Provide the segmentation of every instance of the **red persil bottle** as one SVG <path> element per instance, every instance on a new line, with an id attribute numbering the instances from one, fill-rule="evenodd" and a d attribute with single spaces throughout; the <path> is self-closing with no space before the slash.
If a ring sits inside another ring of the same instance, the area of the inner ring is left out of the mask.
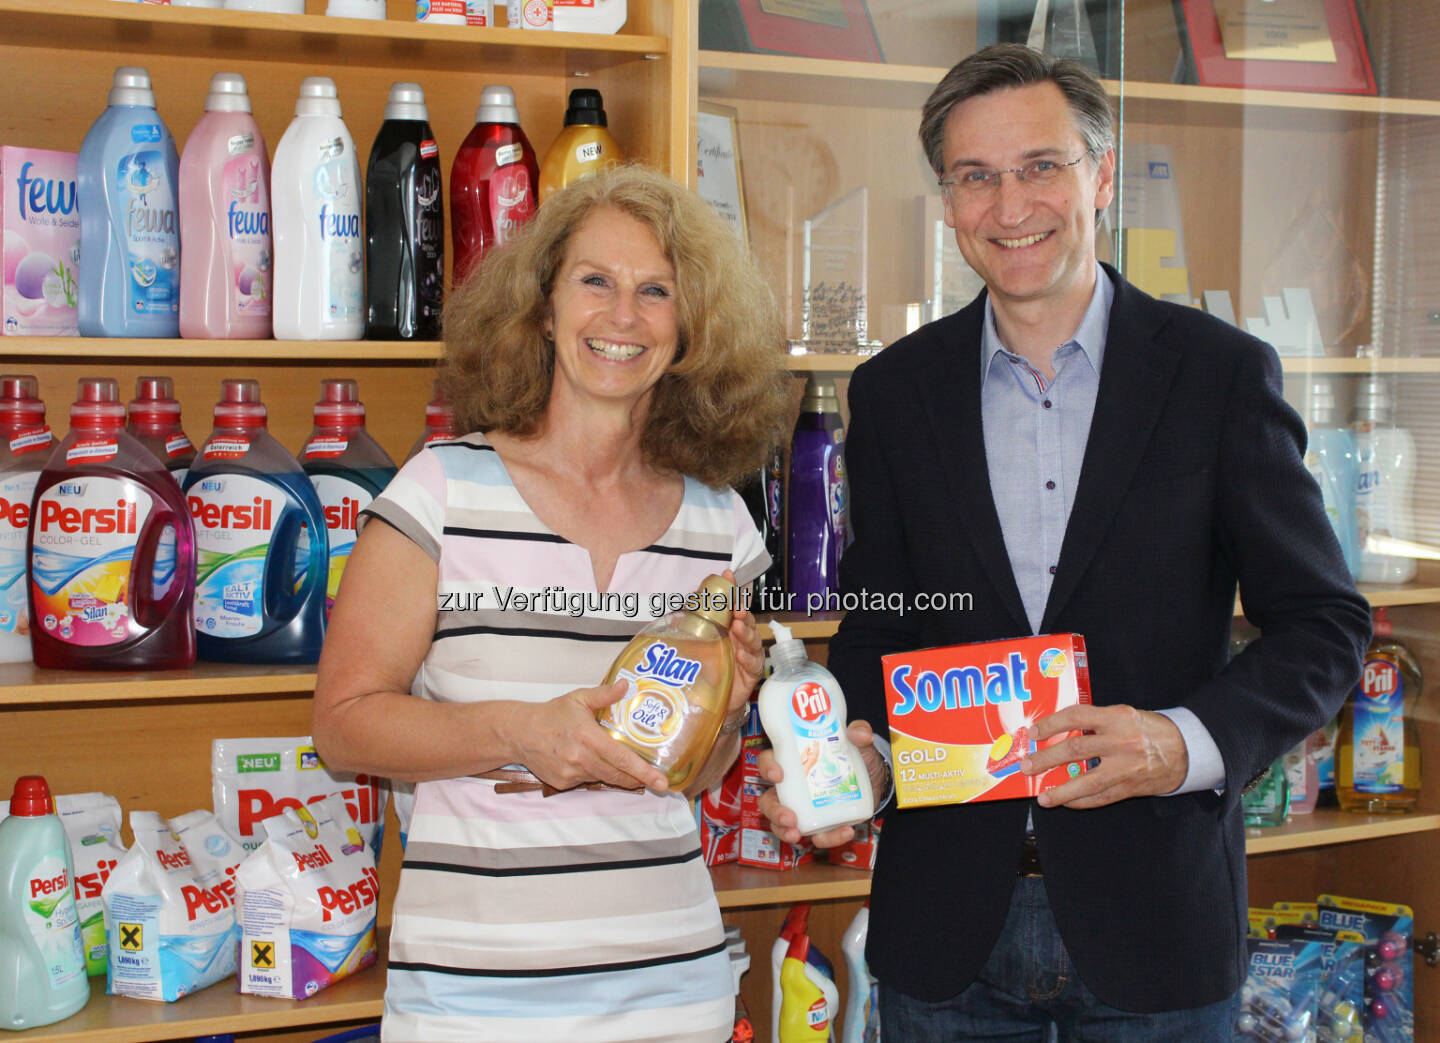
<path id="1" fill-rule="evenodd" d="M 52 452 L 37 482 L 29 541 L 31 638 L 36 666 L 75 669 L 137 669 L 182 668 L 194 663 L 196 647 L 191 619 L 195 571 L 194 528 L 180 489 L 157 458 L 125 429 L 125 410 L 114 378 L 82 378 L 70 414 L 70 433 Z"/>
<path id="2" fill-rule="evenodd" d="M 522 130 L 513 90 L 507 86 L 487 86 L 483 89 L 475 124 L 457 152 L 450 177 L 450 197 L 454 262 L 452 285 L 458 286 L 492 246 L 502 244 L 533 216 L 538 205 L 539 169 L 535 151 Z"/>
<path id="3" fill-rule="evenodd" d="M 447 440 L 454 437 L 454 411 L 437 379 L 433 386 L 433 397 L 426 407 L 425 431 L 412 446 L 405 458 L 406 463 L 432 442 Z"/>

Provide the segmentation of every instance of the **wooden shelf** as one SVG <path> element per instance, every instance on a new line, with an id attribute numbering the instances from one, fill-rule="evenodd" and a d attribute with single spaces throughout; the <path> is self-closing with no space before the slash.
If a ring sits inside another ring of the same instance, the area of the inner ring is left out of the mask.
<path id="1" fill-rule="evenodd" d="M 443 356 L 443 341 L 294 341 L 272 340 L 188 340 L 184 339 L 3 337 L 0 341 L 0 357 L 23 357 L 51 363 L 83 359 L 103 359 L 170 360 L 227 364 L 239 359 L 326 362 L 376 361 L 397 363 L 432 362 Z"/>
<path id="2" fill-rule="evenodd" d="M 1246 855 L 1255 855 L 1306 848 L 1310 848 L 1440 829 L 1440 813 L 1421 811 L 1406 814 L 1384 815 L 1365 815 L 1345 812 L 1334 808 L 1318 808 L 1310 814 L 1290 816 L 1282 827 L 1246 828 Z"/>
<path id="3" fill-rule="evenodd" d="M 483 67 L 487 76 L 574 74 L 671 53 L 671 41 L 664 36 L 632 34 L 539 33 L 510 28 L 442 26 L 395 19 L 378 21 L 310 15 L 291 15 L 142 4 L 120 4 L 110 0 L 66 0 L 62 5 L 36 0 L 0 0 L 0 37 L 7 46 L 67 47 L 72 50 L 95 50 L 120 55 L 136 53 L 172 55 L 219 61 L 240 54 L 263 54 L 267 60 L 320 66 L 424 67 L 437 70 L 472 71 Z"/>
<path id="4" fill-rule="evenodd" d="M 824 859 L 786 871 L 740 865 L 735 863 L 711 867 L 710 873 L 720 907 L 726 909 L 827 899 L 861 897 L 869 894 L 871 875 L 869 871 L 833 865 Z"/>
<path id="5" fill-rule="evenodd" d="M 64 705 L 103 703 L 130 703 L 247 695 L 298 694 L 308 698 L 315 685 L 314 665 L 267 666 L 198 662 L 188 669 L 163 671 L 75 671 L 37 668 L 31 663 L 0 664 L 0 707 L 41 706 L 51 708 Z"/>

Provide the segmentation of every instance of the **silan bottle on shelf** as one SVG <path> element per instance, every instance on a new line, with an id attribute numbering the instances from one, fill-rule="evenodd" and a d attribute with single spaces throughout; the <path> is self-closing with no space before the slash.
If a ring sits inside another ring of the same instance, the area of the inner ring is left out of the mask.
<path id="1" fill-rule="evenodd" d="M 9 803 L 9 816 L 0 821 L 0 1029 L 24 1030 L 57 1022 L 83 1009 L 90 996 L 80 924 L 75 899 L 75 881 L 69 839 L 55 811 L 49 788 L 43 776 L 21 776 L 15 783 Z"/>
<path id="2" fill-rule="evenodd" d="M 1313 377 L 1311 383 L 1311 396 L 1305 464 L 1321 488 L 1323 505 L 1341 546 L 1346 564 L 1353 577 L 1359 577 L 1360 553 L 1356 519 L 1356 493 L 1357 485 L 1355 436 L 1350 427 L 1341 423 L 1332 380 L 1327 377 Z"/>
<path id="3" fill-rule="evenodd" d="M 239 73 L 221 73 L 212 75 L 203 114 L 187 140 L 179 167 L 179 192 L 182 239 L 179 332 L 185 338 L 264 339 L 271 337 L 272 247 L 270 201 L 270 167 L 264 139 L 253 116 L 245 80 Z"/>
<path id="4" fill-rule="evenodd" d="M 694 594 L 695 608 L 677 610 L 643 628 L 613 662 L 602 684 L 624 679 L 629 689 L 621 699 L 597 712 L 597 720 L 619 741 L 666 774 L 671 790 L 681 791 L 696 777 L 713 747 L 727 708 L 735 661 L 727 633 L 737 592 L 734 585 L 722 577 L 712 574 Z"/>
<path id="5" fill-rule="evenodd" d="M 838 563 L 846 543 L 848 493 L 843 458 L 844 433 L 833 383 L 812 375 L 808 380 L 792 442 L 787 520 L 788 532 L 788 565 L 786 590 L 795 600 L 795 608 L 823 607 L 823 596 L 837 589 Z"/>
<path id="6" fill-rule="evenodd" d="M 165 376 L 143 376 L 136 379 L 135 398 L 128 404 L 126 430 L 152 452 L 170 473 L 177 485 L 182 485 L 197 452 L 182 427 L 180 403 L 174 398 L 173 379 Z"/>
<path id="7" fill-rule="evenodd" d="M 1360 554 L 1359 581 L 1369 583 L 1404 583 L 1414 578 L 1418 564 L 1411 549 L 1416 538 L 1412 498 L 1416 460 L 1414 439 L 1409 430 L 1395 425 L 1392 395 L 1387 377 L 1374 375 L 1364 378 L 1357 392 L 1353 427 L 1356 457 L 1356 514 Z"/>
<path id="8" fill-rule="evenodd" d="M 180 259 L 180 232 L 177 201 L 179 161 L 173 138 L 158 114 L 148 72 L 142 67 L 121 67 L 115 70 L 107 108 L 86 134 L 77 159 L 77 191 L 81 220 L 78 321 L 80 335 L 94 337 L 174 337 L 178 335 Z"/>
<path id="9" fill-rule="evenodd" d="M 275 272 L 273 321 L 275 338 L 291 340 L 356 340 L 364 336 L 364 248 L 361 232 L 362 185 L 360 168 L 351 135 L 343 120 L 335 84 L 330 78 L 313 76 L 303 79 L 293 118 L 276 148 L 271 181 Z"/>
<path id="10" fill-rule="evenodd" d="M 123 427 L 125 414 L 115 379 L 82 377 L 70 414 L 70 432 L 53 450 L 37 482 L 29 544 L 31 639 L 36 665 L 72 669 L 158 669 L 187 667 L 195 660 L 195 637 L 185 622 L 192 609 L 195 560 L 194 533 L 184 499 L 165 467 Z"/>
<path id="11" fill-rule="evenodd" d="M 575 181 L 594 176 L 601 170 L 624 161 L 624 155 L 610 133 L 601 93 L 596 89 L 578 88 L 571 91 L 561 133 L 551 146 L 541 167 L 539 186 L 539 199 L 542 203 L 552 195 Z"/>
<path id="12" fill-rule="evenodd" d="M 501 244 L 531 218 L 536 210 L 539 174 L 535 151 L 521 128 L 514 93 L 509 86 L 485 86 L 474 125 L 455 156 L 450 179 L 452 242 L 455 250 L 453 282 L 458 285 L 479 262 L 488 248 Z"/>
<path id="13" fill-rule="evenodd" d="M 1342 810 L 1370 813 L 1410 812 L 1416 808 L 1421 788 L 1421 747 L 1415 714 L 1423 683 L 1420 664 L 1409 648 L 1396 639 L 1385 608 L 1376 610 L 1373 638 L 1364 659 L 1361 680 L 1342 710 L 1340 727 L 1335 746 L 1335 793 Z"/>
<path id="14" fill-rule="evenodd" d="M 201 659 L 262 664 L 311 663 L 317 661 L 323 640 L 328 543 L 324 516 L 310 480 L 297 462 L 266 429 L 267 413 L 255 380 L 225 380 L 214 413 L 215 426 L 186 477 L 184 488 L 195 523 L 198 571 L 193 621 Z"/>
<path id="15" fill-rule="evenodd" d="M 432 442 L 447 440 L 454 437 L 454 412 L 437 379 L 433 386 L 433 398 L 426 406 L 425 431 L 412 446 L 405 458 L 406 463 Z"/>
<path id="16" fill-rule="evenodd" d="M 403 82 L 392 84 L 382 123 L 369 156 L 366 178 L 366 336 L 370 339 L 438 339 L 440 331 L 444 270 L 444 218 L 440 161 L 420 84 Z"/>
<path id="17" fill-rule="evenodd" d="M 45 418 L 45 406 L 38 396 L 38 381 L 34 376 L 0 375 L 0 662 L 27 662 L 32 659 L 27 574 L 27 541 L 31 518 L 31 504 L 36 483 L 55 441 Z"/>
<path id="18" fill-rule="evenodd" d="M 302 466 L 315 488 L 327 525 L 328 557 L 325 612 L 327 620 L 344 570 L 354 546 L 359 515 L 398 472 L 395 464 L 365 428 L 365 408 L 359 398 L 357 381 L 347 379 L 327 379 L 321 381 L 321 396 L 314 406 L 314 427 L 301 453 Z"/>

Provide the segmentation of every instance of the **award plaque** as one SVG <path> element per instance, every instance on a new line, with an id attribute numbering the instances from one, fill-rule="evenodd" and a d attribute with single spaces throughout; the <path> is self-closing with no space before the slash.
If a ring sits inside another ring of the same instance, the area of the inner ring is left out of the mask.
<path id="1" fill-rule="evenodd" d="M 701 49 L 785 54 L 808 57 L 880 62 L 884 60 L 865 0 L 701 0 L 699 11 L 699 42 Z"/>
<path id="2" fill-rule="evenodd" d="M 1355 0 L 1178 0 L 1177 17 L 1200 85 L 1341 93 L 1374 94 L 1378 93 Z"/>
<path id="3" fill-rule="evenodd" d="M 928 322 L 953 313 L 973 301 L 984 287 L 983 281 L 965 260 L 956 243 L 954 231 L 944 224 L 942 202 L 938 196 L 920 196 L 924 251 L 922 266 L 923 277 L 921 321 Z"/>
<path id="4" fill-rule="evenodd" d="M 737 131 L 738 121 L 735 109 L 701 100 L 698 105 L 697 120 L 697 154 L 696 187 L 698 193 L 714 206 L 743 242 L 748 242 L 748 235 Z"/>
<path id="5" fill-rule="evenodd" d="M 867 287 L 867 261 L 868 189 L 863 185 L 803 222 L 802 263 L 802 352 L 812 353 L 862 353 L 877 347 L 868 338 Z"/>

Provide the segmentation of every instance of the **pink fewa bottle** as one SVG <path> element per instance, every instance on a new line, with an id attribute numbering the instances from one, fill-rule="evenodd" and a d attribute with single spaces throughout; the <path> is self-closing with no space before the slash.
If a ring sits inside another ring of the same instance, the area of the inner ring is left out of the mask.
<path id="1" fill-rule="evenodd" d="M 272 334 L 271 299 L 273 280 L 269 163 L 265 143 L 253 116 L 243 75 L 223 72 L 212 76 L 203 115 L 187 140 L 178 168 L 181 250 L 179 331 L 182 337 L 198 339 L 269 339 Z"/>

